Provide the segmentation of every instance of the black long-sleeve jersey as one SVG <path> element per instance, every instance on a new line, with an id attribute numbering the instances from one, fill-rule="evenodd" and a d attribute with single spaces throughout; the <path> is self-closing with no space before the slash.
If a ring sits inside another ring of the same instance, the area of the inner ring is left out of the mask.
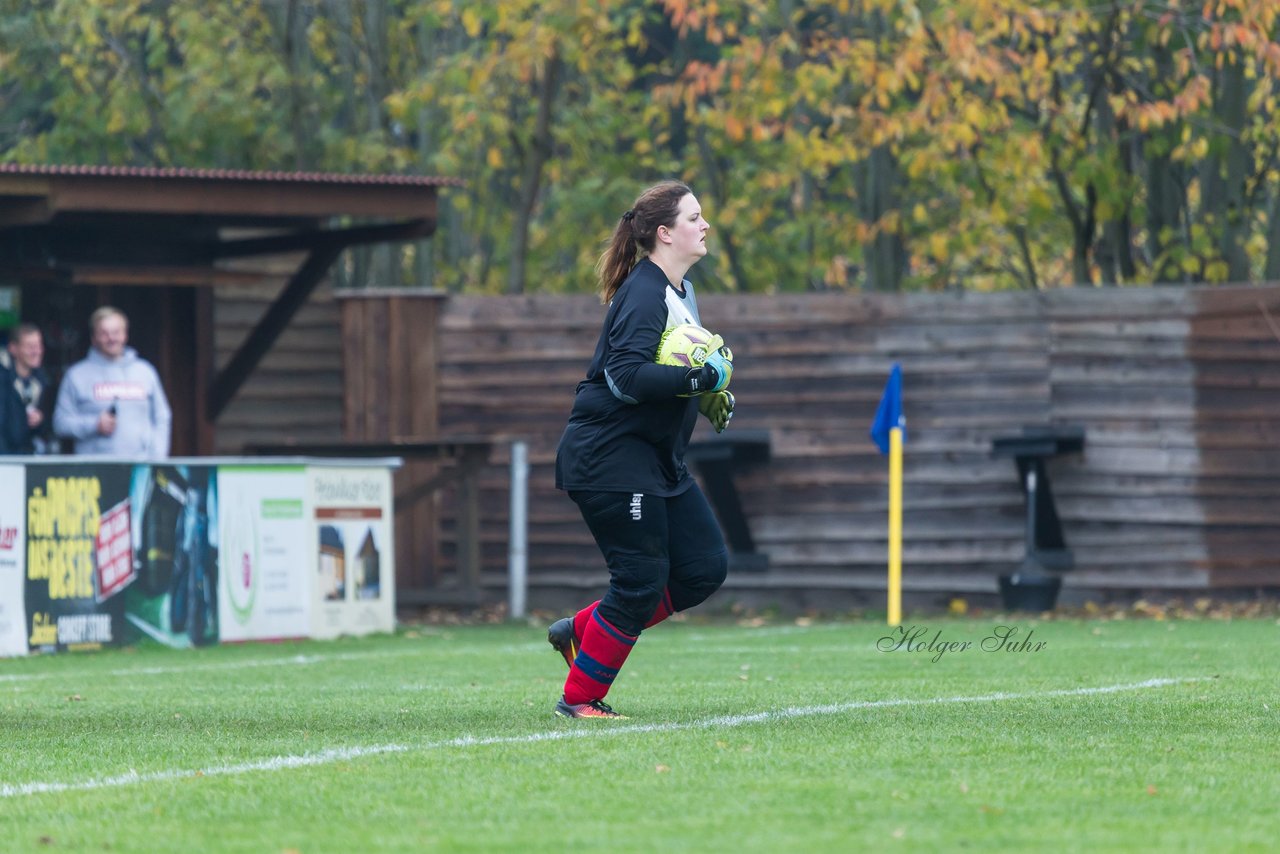
<path id="1" fill-rule="evenodd" d="M 683 459 L 699 412 L 697 397 L 681 397 L 688 368 L 659 365 L 654 360 L 664 330 L 686 323 L 701 325 L 692 284 L 685 279 L 682 293 L 670 284 L 663 270 L 646 257 L 637 264 L 614 296 L 608 308 L 599 341 L 585 379 L 578 384 L 570 418 L 559 444 L 556 463 L 556 484 L 559 489 L 641 493 L 667 498 L 684 492 L 693 483 Z"/>

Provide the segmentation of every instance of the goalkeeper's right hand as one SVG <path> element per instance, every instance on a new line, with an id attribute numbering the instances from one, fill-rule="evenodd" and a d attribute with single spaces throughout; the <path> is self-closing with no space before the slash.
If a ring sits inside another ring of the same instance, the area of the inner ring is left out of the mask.
<path id="1" fill-rule="evenodd" d="M 718 347 L 710 352 L 704 364 L 698 368 L 691 368 L 686 375 L 682 396 L 691 396 L 722 391 L 729 385 L 733 369 L 731 352 L 725 347 Z"/>
<path id="2" fill-rule="evenodd" d="M 717 433 L 721 432 L 726 428 L 734 413 L 735 401 L 733 395 L 728 390 L 703 394 L 699 399 L 699 409 L 702 414 L 707 417 Z"/>

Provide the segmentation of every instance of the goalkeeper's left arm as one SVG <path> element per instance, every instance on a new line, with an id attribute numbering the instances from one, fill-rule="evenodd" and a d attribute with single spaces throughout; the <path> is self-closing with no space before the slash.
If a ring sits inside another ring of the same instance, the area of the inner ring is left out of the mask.
<path id="1" fill-rule="evenodd" d="M 732 373 L 732 363 L 726 349 L 718 346 L 708 356 L 704 364 L 693 368 L 658 364 L 649 359 L 642 361 L 634 358 L 635 354 L 611 354 L 606 362 L 605 375 L 611 389 L 618 398 L 630 404 L 679 396 L 702 396 L 723 391 L 729 384 Z"/>
<path id="2" fill-rule="evenodd" d="M 606 362 L 604 373 L 610 389 L 618 399 L 630 404 L 669 399 L 679 396 L 697 395 L 727 384 L 727 376 L 723 378 L 713 367 L 689 368 L 656 364 L 643 350 L 638 353 L 611 353 Z"/>
<path id="3" fill-rule="evenodd" d="M 690 368 L 656 364 L 654 357 L 666 323 L 666 308 L 660 297 L 642 292 L 638 294 L 627 293 L 622 296 L 607 333 L 607 352 L 603 366 L 606 382 L 616 398 L 626 403 L 634 404 L 686 395 L 700 395 L 725 388 L 728 384 L 732 367 L 718 350 L 705 366 Z"/>

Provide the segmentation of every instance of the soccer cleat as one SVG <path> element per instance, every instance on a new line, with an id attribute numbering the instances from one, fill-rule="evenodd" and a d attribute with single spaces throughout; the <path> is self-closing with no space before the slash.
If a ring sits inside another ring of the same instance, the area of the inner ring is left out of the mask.
<path id="1" fill-rule="evenodd" d="M 601 700 L 594 700 L 590 702 L 581 704 L 568 704 L 562 696 L 556 706 L 554 711 L 556 715 L 566 718 L 605 718 L 626 719 L 625 715 L 614 712 L 611 707 Z"/>
<path id="2" fill-rule="evenodd" d="M 548 630 L 548 641 L 553 647 L 564 659 L 567 665 L 571 668 L 578 651 L 577 641 L 574 632 L 574 618 L 566 617 L 551 624 Z"/>

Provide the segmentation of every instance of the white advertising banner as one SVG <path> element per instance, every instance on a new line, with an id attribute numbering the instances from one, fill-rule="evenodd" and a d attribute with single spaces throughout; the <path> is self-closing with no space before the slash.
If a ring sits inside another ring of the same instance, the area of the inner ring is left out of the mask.
<path id="1" fill-rule="evenodd" d="M 25 466 L 21 465 L 0 465 L 0 656 L 15 656 L 28 654 L 27 628 L 25 608 L 26 492 Z"/>
<path id="2" fill-rule="evenodd" d="M 311 634 L 315 639 L 342 636 L 394 631 L 394 558 L 391 472 L 385 468 L 312 466 L 308 466 L 312 529 L 310 540 L 315 553 Z"/>
<path id="3" fill-rule="evenodd" d="M 218 467 L 220 568 L 218 607 L 221 642 L 307 637 L 311 632 L 311 608 L 316 562 L 312 516 L 308 508 L 308 479 L 305 465 L 223 465 Z"/>

